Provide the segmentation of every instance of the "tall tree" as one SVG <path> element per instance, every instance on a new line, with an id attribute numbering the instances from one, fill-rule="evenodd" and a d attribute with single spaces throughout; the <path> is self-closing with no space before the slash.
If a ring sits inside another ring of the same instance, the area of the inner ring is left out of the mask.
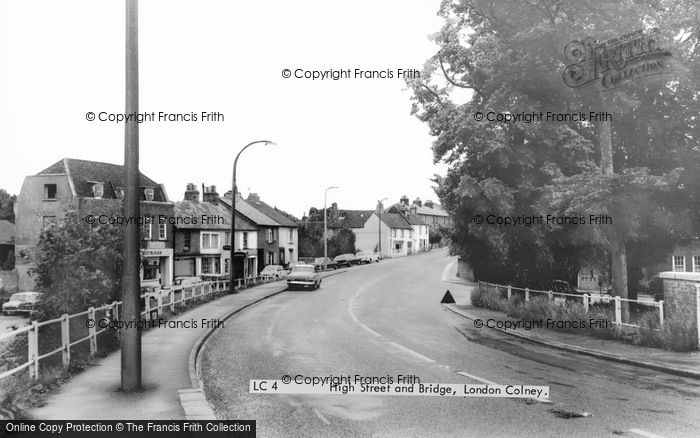
<path id="1" fill-rule="evenodd" d="M 16 201 L 16 195 L 11 195 L 6 191 L 4 189 L 0 189 L 0 220 L 7 220 L 13 223 L 15 222 L 14 205 Z"/>
<path id="2" fill-rule="evenodd" d="M 624 258 L 627 245 L 643 246 L 645 242 L 683 240 L 693 232 L 688 219 L 692 202 L 697 205 L 698 142 L 699 52 L 698 4 L 692 1 L 530 0 L 503 2 L 488 0 L 444 1 L 439 12 L 446 24 L 434 37 L 440 49 L 426 64 L 423 76 L 411 83 L 414 93 L 414 113 L 429 126 L 436 139 L 433 145 L 434 160 L 448 164 L 447 174 L 437 179 L 440 198 L 455 219 L 450 238 L 453 252 L 461 253 L 471 264 L 478 277 L 547 287 L 552 278 L 572 277 L 585 259 L 617 259 L 613 265 L 615 294 L 626 297 Z M 569 88 L 561 77 L 567 62 L 563 53 L 567 42 L 591 36 L 601 41 L 652 26 L 660 28 L 659 39 L 675 60 L 671 73 L 637 80 L 603 94 L 593 87 Z M 491 214 L 502 216 L 570 216 L 609 215 L 613 224 L 577 226 L 551 224 L 509 227 L 475 223 L 474 216 Z M 565 113 L 611 112 L 611 123 L 584 121 L 541 121 L 500 123 L 476 120 L 477 115 L 530 113 Z M 458 89 L 467 89 L 470 98 L 459 101 Z"/>

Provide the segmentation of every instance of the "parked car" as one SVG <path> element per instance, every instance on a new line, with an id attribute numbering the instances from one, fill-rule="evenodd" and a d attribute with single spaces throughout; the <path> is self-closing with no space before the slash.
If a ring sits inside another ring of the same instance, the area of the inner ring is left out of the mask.
<path id="1" fill-rule="evenodd" d="M 321 285 L 322 278 L 313 265 L 297 265 L 292 270 L 287 277 L 288 289 L 293 290 L 299 288 L 303 288 L 318 289 Z"/>
<path id="2" fill-rule="evenodd" d="M 355 254 L 349 253 L 345 254 L 339 255 L 334 258 L 334 259 L 338 267 L 349 267 L 353 265 L 360 264 L 360 260 L 356 258 Z"/>
<path id="3" fill-rule="evenodd" d="M 380 257 L 379 253 L 363 252 L 358 252 L 355 256 L 356 256 L 356 258 L 360 260 L 360 263 L 367 264 L 375 262 L 379 262 L 379 261 L 381 257 Z"/>
<path id="4" fill-rule="evenodd" d="M 17 313 L 26 313 L 28 316 L 34 309 L 36 304 L 43 294 L 39 292 L 20 292 L 11 295 L 10 299 L 2 305 L 2 310 L 4 314 L 9 315 Z"/>
<path id="5" fill-rule="evenodd" d="M 324 269 L 324 265 L 325 263 L 326 269 L 337 269 L 338 267 L 337 263 L 329 258 L 319 257 L 314 260 L 314 264 L 313 265 L 316 271 L 319 271 Z"/>
<path id="6" fill-rule="evenodd" d="M 260 273 L 260 276 L 266 279 L 281 279 L 287 277 L 287 272 L 282 265 L 266 265 Z"/>
<path id="7" fill-rule="evenodd" d="M 194 284 L 200 283 L 203 281 L 197 276 L 188 276 L 184 277 L 180 277 L 176 278 L 173 282 L 173 286 L 181 286 L 186 287 L 190 286 Z"/>

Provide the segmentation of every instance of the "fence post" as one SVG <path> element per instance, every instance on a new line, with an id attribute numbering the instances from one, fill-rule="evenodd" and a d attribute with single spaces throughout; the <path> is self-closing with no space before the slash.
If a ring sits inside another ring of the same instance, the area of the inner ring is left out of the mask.
<path id="1" fill-rule="evenodd" d="M 512 290 L 510 285 L 508 286 L 507 287 L 507 297 L 510 302 Z"/>
<path id="2" fill-rule="evenodd" d="M 38 329 L 38 325 L 37 321 L 33 321 L 31 330 L 27 332 L 28 338 L 28 361 L 31 362 L 29 369 L 29 374 L 31 379 L 37 380 L 39 377 L 39 362 Z"/>
<path id="3" fill-rule="evenodd" d="M 151 297 L 148 293 L 144 295 L 145 307 L 145 313 L 147 318 L 149 317 L 151 308 L 150 307 L 150 301 Z"/>
<path id="4" fill-rule="evenodd" d="M 115 301 L 112 304 L 112 308 L 113 310 L 110 316 L 112 321 L 117 321 L 119 320 L 119 316 L 118 309 L 119 302 Z M 118 340 L 120 339 L 121 335 L 121 334 L 120 330 L 116 330 L 116 335 Z"/>
<path id="5" fill-rule="evenodd" d="M 157 299 L 157 309 L 159 313 L 159 315 L 162 311 L 162 292 L 163 291 L 159 292 Z"/>
<path id="6" fill-rule="evenodd" d="M 615 319 L 616 319 L 615 323 L 619 326 L 621 325 L 621 299 L 619 296 L 615 296 Z"/>
<path id="7" fill-rule="evenodd" d="M 529 301 L 529 288 L 525 288 L 525 301 Z"/>
<path id="8" fill-rule="evenodd" d="M 96 325 L 97 324 L 92 324 L 88 328 L 89 336 L 90 354 L 93 355 L 97 352 Z M 88 312 L 88 319 L 94 322 L 95 320 L 95 312 L 94 307 L 89 307 Z"/>
<path id="9" fill-rule="evenodd" d="M 548 293 L 548 299 L 551 303 L 553 300 L 553 292 L 554 291 L 550 290 L 546 293 Z"/>
<path id="10" fill-rule="evenodd" d="M 69 315 L 64 313 L 61 317 L 61 327 L 62 349 L 62 360 L 63 366 L 66 370 L 69 366 L 70 362 L 70 350 Z"/>
<path id="11" fill-rule="evenodd" d="M 660 323 L 660 328 L 663 329 L 664 323 L 664 306 L 663 308 L 664 302 L 665 301 L 661 300 L 658 302 L 659 313 Z"/>
<path id="12" fill-rule="evenodd" d="M 588 313 L 589 309 L 589 301 L 590 295 L 588 294 L 583 294 L 583 301 L 585 312 Z"/>
<path id="13" fill-rule="evenodd" d="M 175 290 L 173 287 L 170 291 L 169 295 L 170 303 L 170 309 L 173 314 L 175 311 Z"/>

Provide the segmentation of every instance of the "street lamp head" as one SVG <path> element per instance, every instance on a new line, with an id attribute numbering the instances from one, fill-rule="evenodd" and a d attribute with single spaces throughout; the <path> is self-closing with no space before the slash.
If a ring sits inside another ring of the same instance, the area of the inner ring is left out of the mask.
<path id="1" fill-rule="evenodd" d="M 335 189 L 339 189 L 339 187 L 335 186 L 330 186 L 326 188 L 326 190 Z"/>

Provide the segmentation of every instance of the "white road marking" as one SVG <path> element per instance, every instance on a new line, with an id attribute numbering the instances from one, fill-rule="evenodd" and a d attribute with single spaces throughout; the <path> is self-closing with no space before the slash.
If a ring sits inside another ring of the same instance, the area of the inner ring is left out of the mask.
<path id="1" fill-rule="evenodd" d="M 650 438 L 663 438 L 663 436 L 659 435 L 649 432 L 639 429 L 634 428 L 636 429 L 629 429 L 629 432 Z"/>
<path id="2" fill-rule="evenodd" d="M 331 423 L 318 409 L 314 408 L 313 410 L 316 415 L 321 419 L 321 421 L 327 425 L 331 424 Z"/>
<path id="3" fill-rule="evenodd" d="M 359 326 L 375 336 L 379 338 L 384 337 L 361 322 L 359 320 L 353 312 L 352 308 L 354 304 L 355 297 L 360 294 L 351 297 L 348 303 L 348 313 L 355 323 L 359 325 Z"/>
<path id="4" fill-rule="evenodd" d="M 455 373 L 466 377 L 486 384 L 493 385 L 500 385 L 491 381 L 472 375 L 465 372 L 460 371 Z"/>
<path id="5" fill-rule="evenodd" d="M 447 275 L 448 271 L 452 268 L 453 264 L 457 263 L 457 261 L 456 259 L 447 265 L 442 274 L 441 279 L 443 281 L 447 281 Z"/>
<path id="6" fill-rule="evenodd" d="M 408 353 L 417 358 L 429 363 L 436 363 L 436 361 L 425 356 L 409 348 L 403 346 L 395 342 L 391 341 L 389 343 L 400 349 Z"/>

